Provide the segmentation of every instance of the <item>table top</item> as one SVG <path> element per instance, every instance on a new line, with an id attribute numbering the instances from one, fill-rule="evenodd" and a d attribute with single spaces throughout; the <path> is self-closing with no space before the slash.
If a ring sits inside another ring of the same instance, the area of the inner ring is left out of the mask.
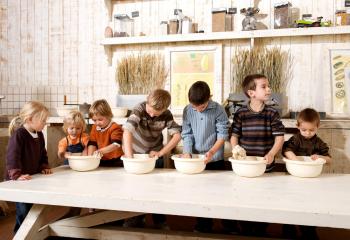
<path id="1" fill-rule="evenodd" d="M 173 169 L 157 169 L 148 174 L 140 175 L 127 174 L 123 168 L 100 168 L 94 171 L 86 172 L 75 172 L 66 166 L 55 168 L 53 175 L 34 175 L 31 181 L 9 181 L 0 183 L 0 200 L 28 202 L 49 205 L 69 206 L 104 209 L 191 216 L 271 222 L 346 228 L 350 229 L 350 193 L 349 188 L 350 174 L 323 174 L 317 178 L 299 178 L 291 176 L 286 173 L 271 173 L 255 178 L 246 178 L 237 176 L 231 171 L 205 171 L 201 174 L 191 175 L 182 174 Z"/>

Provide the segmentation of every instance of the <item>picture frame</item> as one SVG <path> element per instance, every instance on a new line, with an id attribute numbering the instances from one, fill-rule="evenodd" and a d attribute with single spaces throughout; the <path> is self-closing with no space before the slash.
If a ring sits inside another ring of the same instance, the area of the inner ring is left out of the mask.
<path id="1" fill-rule="evenodd" d="M 181 47 L 170 47 L 165 49 L 165 63 L 169 72 L 165 87 L 171 94 L 172 98 L 172 102 L 170 108 L 173 114 L 177 115 L 181 115 L 185 106 L 189 104 L 188 99 L 188 91 L 192 84 L 197 81 L 203 81 L 207 82 L 210 88 L 213 100 L 222 103 L 222 88 L 223 84 L 222 75 L 222 44 L 216 44 L 214 45 L 201 45 Z"/>
<path id="2" fill-rule="evenodd" d="M 331 49 L 330 52 L 331 84 L 332 98 L 332 115 L 343 116 L 350 116 L 350 74 L 349 76 L 350 69 L 350 49 Z"/>

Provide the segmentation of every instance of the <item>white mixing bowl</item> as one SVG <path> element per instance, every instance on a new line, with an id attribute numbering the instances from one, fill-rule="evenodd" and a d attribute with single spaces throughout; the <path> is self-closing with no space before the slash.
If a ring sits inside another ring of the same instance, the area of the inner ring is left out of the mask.
<path id="1" fill-rule="evenodd" d="M 76 156 L 72 155 L 67 157 L 68 159 L 69 165 L 73 170 L 80 171 L 88 171 L 96 169 L 99 166 L 100 162 L 100 157 L 96 156 Z"/>
<path id="2" fill-rule="evenodd" d="M 235 173 L 236 174 L 243 177 L 257 177 L 263 175 L 266 169 L 266 161 L 263 157 L 251 156 L 247 156 L 245 160 L 236 160 L 238 159 L 229 158 L 230 163 L 231 161 L 232 168 Z"/>
<path id="3" fill-rule="evenodd" d="M 138 174 L 143 174 L 151 172 L 155 168 L 155 164 L 157 159 L 157 157 L 151 157 L 150 158 L 148 154 L 134 154 L 133 158 L 127 158 L 123 156 L 122 155 L 121 160 L 123 160 L 124 169 L 129 173 Z"/>
<path id="4" fill-rule="evenodd" d="M 125 117 L 126 117 L 128 112 L 128 108 L 124 107 L 115 107 L 111 108 L 114 118 L 115 117 L 120 117 L 118 118 Z"/>
<path id="5" fill-rule="evenodd" d="M 56 111 L 58 116 L 63 117 L 67 116 L 71 111 L 76 110 L 77 112 L 78 108 L 77 106 L 71 106 L 67 105 L 69 106 L 56 107 Z"/>
<path id="6" fill-rule="evenodd" d="M 187 174 L 194 174 L 202 172 L 205 168 L 206 164 L 204 162 L 205 155 L 196 154 L 192 154 L 192 158 L 181 158 L 181 154 L 177 154 L 179 155 L 174 155 L 171 157 L 174 161 L 175 167 L 179 172 Z"/>
<path id="7" fill-rule="evenodd" d="M 298 160 L 291 160 L 284 158 L 283 160 L 285 161 L 287 170 L 290 174 L 294 176 L 307 178 L 308 177 L 316 177 L 320 175 L 322 171 L 323 167 L 323 166 L 326 162 L 326 160 L 319 158 L 313 161 L 310 157 L 306 156 L 297 156 Z"/>

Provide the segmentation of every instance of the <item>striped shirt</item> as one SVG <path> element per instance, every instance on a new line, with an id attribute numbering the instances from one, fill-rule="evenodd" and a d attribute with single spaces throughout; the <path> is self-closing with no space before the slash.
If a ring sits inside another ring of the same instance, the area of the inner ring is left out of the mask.
<path id="1" fill-rule="evenodd" d="M 208 106 L 203 112 L 199 112 L 194 109 L 191 104 L 186 106 L 183 112 L 183 124 L 182 129 L 183 149 L 184 153 L 197 153 L 204 154 L 210 150 L 218 139 L 228 140 L 228 131 L 229 125 L 228 118 L 223 107 L 219 104 L 211 100 L 209 100 Z M 224 159 L 224 146 L 222 146 L 214 155 L 211 161 L 215 162 L 216 161 Z"/>
<path id="2" fill-rule="evenodd" d="M 148 153 L 151 151 L 160 151 L 163 147 L 163 137 L 162 132 L 166 127 L 169 135 L 173 135 L 181 132 L 181 127 L 174 120 L 172 113 L 168 109 L 160 115 L 155 117 L 151 117 L 146 111 L 146 102 L 143 102 L 135 107 L 132 112 L 127 121 L 123 126 L 123 129 L 127 130 L 133 134 L 133 151 L 136 153 Z"/>
<path id="3" fill-rule="evenodd" d="M 278 112 L 277 110 L 269 106 L 265 105 L 261 112 L 253 112 L 249 105 L 242 107 L 238 109 L 234 116 L 232 126 L 232 134 L 239 138 L 239 145 L 244 148 L 249 156 L 264 156 L 270 151 L 274 144 L 276 136 L 283 136 L 285 131 Z"/>

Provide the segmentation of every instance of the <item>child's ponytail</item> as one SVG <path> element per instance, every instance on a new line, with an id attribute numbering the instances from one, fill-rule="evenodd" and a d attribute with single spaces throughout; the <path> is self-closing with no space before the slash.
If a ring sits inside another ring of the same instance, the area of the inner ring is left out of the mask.
<path id="1" fill-rule="evenodd" d="M 9 127 L 8 131 L 10 136 L 12 136 L 12 135 L 17 129 L 23 125 L 23 122 L 20 116 L 19 115 L 15 117 L 11 120 L 11 121 L 9 125 Z"/>

